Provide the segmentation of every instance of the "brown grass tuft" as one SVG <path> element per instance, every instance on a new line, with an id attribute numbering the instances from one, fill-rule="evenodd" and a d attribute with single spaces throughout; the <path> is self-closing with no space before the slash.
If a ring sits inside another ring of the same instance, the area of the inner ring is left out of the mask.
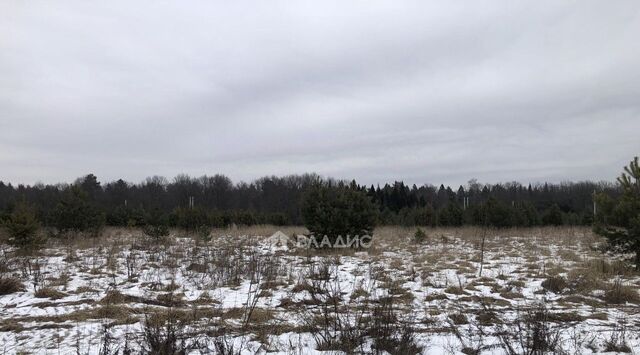
<path id="1" fill-rule="evenodd" d="M 57 290 L 53 288 L 47 287 L 43 288 L 41 288 L 37 290 L 33 295 L 37 298 L 49 298 L 53 300 L 55 300 L 63 298 L 67 296 L 66 294 Z"/>
<path id="2" fill-rule="evenodd" d="M 453 313 L 455 314 L 450 314 L 449 317 L 453 323 L 457 325 L 461 325 L 468 324 L 468 320 L 466 316 L 464 314 L 460 313 Z"/>
<path id="3" fill-rule="evenodd" d="M 633 288 L 622 284 L 621 280 L 617 279 L 610 287 L 605 293 L 604 298 L 607 303 L 612 304 L 637 303 L 640 303 L 640 296 L 637 291 Z"/>
<path id="4" fill-rule="evenodd" d="M 556 293 L 561 293 L 567 286 L 567 282 L 565 278 L 561 276 L 551 276 L 542 282 L 542 287 L 546 290 Z"/>
<path id="5" fill-rule="evenodd" d="M 0 278 L 0 295 L 5 295 L 23 291 L 25 290 L 24 286 L 20 280 L 16 278 L 10 277 L 6 278 L 2 277 L 4 278 Z"/>

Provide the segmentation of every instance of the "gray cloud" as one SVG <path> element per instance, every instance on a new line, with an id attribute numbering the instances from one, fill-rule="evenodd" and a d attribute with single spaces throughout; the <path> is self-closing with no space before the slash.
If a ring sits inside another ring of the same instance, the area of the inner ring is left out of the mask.
<path id="1" fill-rule="evenodd" d="M 602 2 L 596 1 L 358 2 L 328 1 L 320 2 L 112 1 L 101 3 L 78 1 L 43 2 L 10 0 L 0 3 L 0 180 L 25 183 L 68 181 L 91 171 L 104 180 L 122 177 L 135 182 L 149 175 L 204 174 L 224 173 L 236 180 L 249 180 L 263 175 L 311 172 L 373 183 L 403 179 L 410 183 L 463 183 L 474 177 L 487 182 L 518 180 L 522 182 L 613 179 L 631 157 L 640 153 L 640 68 L 640 47 L 636 43 L 640 28 L 640 4 L 635 1 Z"/>

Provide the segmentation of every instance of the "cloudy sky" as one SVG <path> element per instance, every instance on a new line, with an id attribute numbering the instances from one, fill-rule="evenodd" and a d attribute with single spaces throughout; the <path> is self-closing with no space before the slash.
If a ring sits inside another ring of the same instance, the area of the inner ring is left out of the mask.
<path id="1" fill-rule="evenodd" d="M 411 183 L 463 183 L 474 177 L 483 182 L 516 181 L 613 180 L 623 165 L 640 152 L 640 1 L 625 1 L 328 1 L 42 1 L 4 0 L 0 2 L 0 180 L 25 183 L 70 181 L 91 171 L 104 181 L 122 177 L 135 183 L 150 175 L 203 174 L 225 173 L 237 182 L 265 175 L 311 172 L 369 183 L 402 180 Z"/>

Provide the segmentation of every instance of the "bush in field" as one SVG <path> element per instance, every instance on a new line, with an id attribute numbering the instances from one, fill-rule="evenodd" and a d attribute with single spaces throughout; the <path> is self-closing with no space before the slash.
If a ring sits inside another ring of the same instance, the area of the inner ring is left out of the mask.
<path id="1" fill-rule="evenodd" d="M 147 225 L 143 227 L 143 232 L 148 236 L 158 240 L 164 237 L 169 235 L 169 228 L 165 225 Z"/>
<path id="2" fill-rule="evenodd" d="M 596 233 L 604 236 L 608 239 L 609 245 L 611 250 L 623 253 L 631 253 L 635 254 L 635 267 L 640 270 L 640 165 L 637 156 L 624 170 L 618 181 L 622 188 L 623 192 L 622 196 L 617 200 L 604 201 L 610 203 L 609 210 L 605 210 L 596 217 L 597 222 L 595 228 Z M 599 196 L 599 200 L 606 200 L 604 196 Z"/>
<path id="3" fill-rule="evenodd" d="M 53 213 L 54 226 L 61 232 L 66 232 L 71 231 L 82 232 L 89 231 L 96 235 L 105 224 L 105 216 L 94 204 L 90 202 L 87 193 L 77 186 L 71 186 L 65 193 L 61 200 L 57 205 Z"/>
<path id="4" fill-rule="evenodd" d="M 204 242 L 202 243 L 206 244 L 212 240 L 211 229 L 211 227 L 204 225 L 197 227 L 195 231 L 199 242 Z"/>
<path id="5" fill-rule="evenodd" d="M 148 236 L 154 239 L 159 240 L 164 237 L 169 235 L 169 231 L 167 218 L 159 208 L 155 208 L 148 214 L 146 218 L 147 222 L 143 228 L 143 232 Z"/>
<path id="6" fill-rule="evenodd" d="M 9 244 L 23 250 L 31 250 L 39 248 L 45 240 L 37 234 L 37 232 L 40 226 L 32 209 L 24 202 L 20 202 L 15 207 L 7 219 L 5 225 L 9 234 Z"/>
<path id="7" fill-rule="evenodd" d="M 592 226 L 594 223 L 594 216 L 591 210 L 584 210 L 579 214 L 580 224 L 584 226 Z"/>
<path id="8" fill-rule="evenodd" d="M 414 241 L 419 244 L 424 243 L 426 240 L 427 236 L 425 232 L 420 228 L 417 228 L 416 232 L 414 234 Z"/>
<path id="9" fill-rule="evenodd" d="M 371 235 L 376 222 L 378 209 L 364 192 L 341 185 L 337 186 L 316 185 L 306 193 L 303 202 L 302 213 L 305 225 L 310 232 L 320 242 L 325 235 L 331 243 L 335 243 L 338 237 Z"/>

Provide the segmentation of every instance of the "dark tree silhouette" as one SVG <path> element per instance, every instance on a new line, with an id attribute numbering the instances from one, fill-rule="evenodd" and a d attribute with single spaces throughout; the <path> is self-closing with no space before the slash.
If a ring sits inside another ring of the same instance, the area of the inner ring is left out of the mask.
<path id="1" fill-rule="evenodd" d="M 611 249 L 618 252 L 635 254 L 634 262 L 637 269 L 640 269 L 640 166 L 637 156 L 630 163 L 618 179 L 623 191 L 622 196 L 614 202 L 613 200 L 606 201 L 610 204 L 600 211 L 609 215 L 598 218 L 599 222 L 596 224 L 595 231 L 608 239 Z M 607 198 L 603 196 L 599 199 L 603 202 Z"/>
<path id="2" fill-rule="evenodd" d="M 44 238 L 38 236 L 39 223 L 36 218 L 36 216 L 31 207 L 24 202 L 19 202 L 9 215 L 5 225 L 9 234 L 9 244 L 23 251 L 28 251 L 37 249 L 45 242 Z"/>
<path id="3" fill-rule="evenodd" d="M 53 212 L 54 225 L 61 232 L 75 231 L 78 232 L 90 232 L 95 235 L 103 226 L 105 222 L 104 215 L 95 204 L 89 201 L 88 194 L 80 187 L 75 185 L 66 191 Z"/>
<path id="4" fill-rule="evenodd" d="M 264 177 L 252 182 L 234 183 L 224 175 L 203 176 L 196 178 L 181 174 L 170 181 L 163 177 L 153 176 L 138 184 L 131 183 L 121 180 L 102 184 L 94 174 L 88 174 L 71 184 L 43 185 L 16 185 L 0 182 L 0 219 L 6 219 L 16 202 L 23 199 L 33 206 L 37 219 L 45 226 L 58 226 L 64 229 L 83 229 L 84 219 L 62 218 L 73 210 L 72 206 L 81 204 L 106 217 L 106 224 L 120 226 L 140 226 L 145 224 L 145 216 L 153 209 L 158 209 L 173 226 L 193 227 L 191 223 L 177 217 L 179 209 L 189 208 L 190 202 L 206 216 L 206 222 L 213 226 L 265 223 L 303 225 L 303 195 L 322 179 L 314 174 Z M 401 181 L 366 188 L 355 181 L 342 182 L 325 179 L 325 184 L 331 181 L 336 186 L 340 183 L 365 194 L 374 202 L 379 212 L 377 223 L 415 226 L 459 225 L 461 209 L 463 224 L 485 225 L 484 209 L 498 206 L 503 216 L 490 219 L 489 224 L 495 227 L 510 226 L 528 226 L 558 222 L 560 218 L 541 220 L 545 213 L 554 204 L 558 206 L 563 224 L 591 224 L 593 220 L 593 192 L 597 191 L 614 201 L 623 193 L 620 186 L 604 182 L 584 182 L 553 184 L 520 184 L 516 182 L 497 184 L 481 184 L 472 179 L 467 185 L 454 189 L 445 185 L 407 185 Z M 80 201 L 76 201 L 68 195 L 78 195 L 76 190 L 81 191 Z M 58 207 L 68 205 L 64 214 Z M 83 215 L 83 211 L 75 210 L 76 215 Z"/>
<path id="5" fill-rule="evenodd" d="M 377 216 L 377 209 L 366 194 L 360 190 L 343 186 L 330 186 L 319 184 L 309 190 L 304 199 L 302 211 L 306 227 L 315 237 L 319 244 L 326 235 L 333 245 L 339 237 L 351 237 L 369 235 L 371 237 Z"/>

